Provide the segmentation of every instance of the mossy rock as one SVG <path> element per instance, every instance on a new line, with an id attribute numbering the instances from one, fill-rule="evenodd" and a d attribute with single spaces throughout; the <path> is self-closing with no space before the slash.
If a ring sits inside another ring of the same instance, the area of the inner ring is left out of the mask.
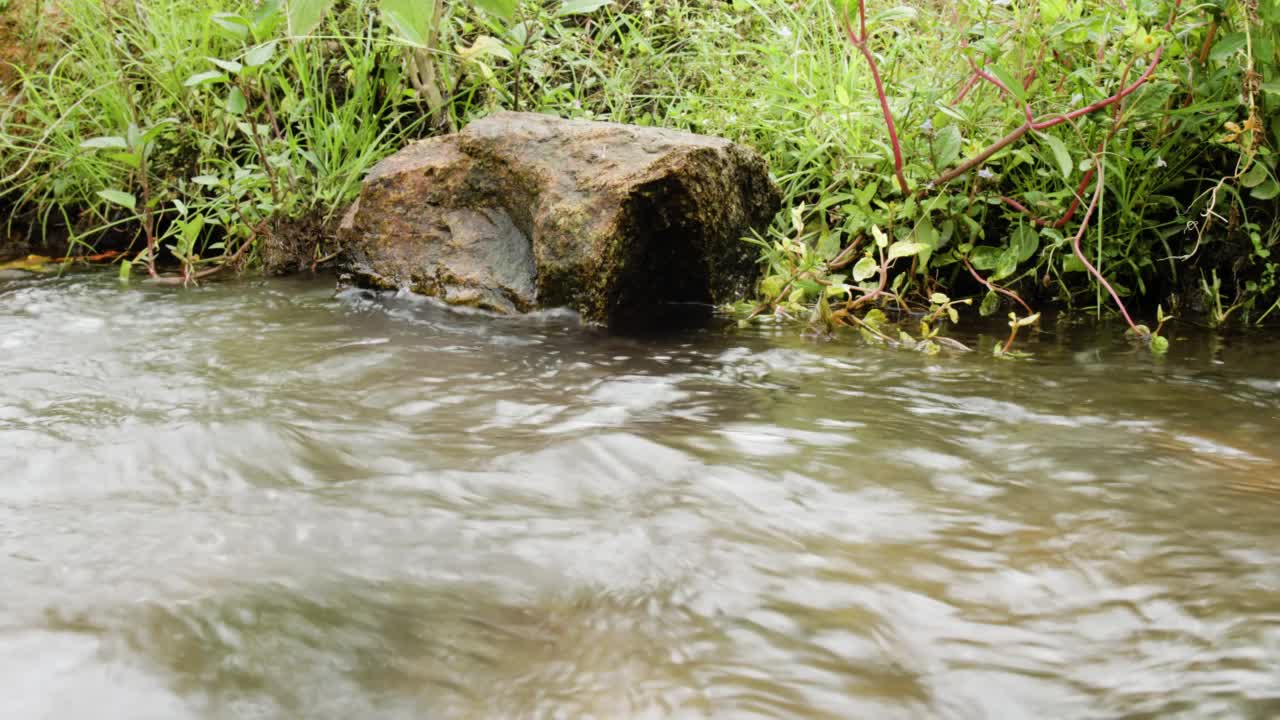
<path id="1" fill-rule="evenodd" d="M 753 151 L 723 139 L 661 129 L 562 119 L 540 114 L 503 112 L 473 123 L 460 132 L 412 144 L 373 168 L 339 232 L 345 248 L 344 264 L 364 285 L 404 289 L 507 314 L 543 307 L 573 307 L 589 321 L 614 325 L 651 324 L 664 304 L 728 302 L 748 290 L 757 273 L 756 252 L 740 239 L 753 229 L 763 229 L 777 212 L 781 200 L 762 159 Z"/>

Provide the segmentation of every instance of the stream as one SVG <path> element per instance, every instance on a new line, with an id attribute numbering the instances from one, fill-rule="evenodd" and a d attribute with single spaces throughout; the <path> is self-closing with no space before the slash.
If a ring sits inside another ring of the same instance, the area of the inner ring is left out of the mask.
<path id="1" fill-rule="evenodd" d="M 990 357 L 999 324 L 955 334 L 979 352 L 934 356 L 803 338 L 795 328 L 707 328 L 663 336 L 624 337 L 582 327 L 566 312 L 503 320 L 443 308 L 425 299 L 335 290 L 333 279 L 236 280 L 188 290 L 122 285 L 106 274 L 0 281 L 0 718 L 7 720 L 365 719 L 1277 718 L 1280 703 L 1280 337 L 1228 337 L 1181 325 L 1166 358 L 1128 344 L 1115 326 L 1050 324 L 1018 345 L 1033 356 L 1018 362 Z"/>

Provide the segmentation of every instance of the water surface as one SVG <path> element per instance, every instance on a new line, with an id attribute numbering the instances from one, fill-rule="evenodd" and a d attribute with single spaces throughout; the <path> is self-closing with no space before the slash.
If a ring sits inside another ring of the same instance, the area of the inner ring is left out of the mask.
<path id="1" fill-rule="evenodd" d="M 417 299 L 334 292 L 331 280 L 241 281 L 194 289 L 122 288 L 104 276 L 0 282 L 0 717 L 17 720 L 304 718 L 1271 718 L 1280 716 L 1280 392 L 1279 343 L 1262 337 L 1231 341 L 1186 328 L 1166 359 L 1127 346 L 1114 330 L 1053 327 L 1025 346 L 1035 358 L 1012 364 L 979 353 L 934 357 L 800 338 L 794 330 L 692 331 L 662 338 L 611 337 L 555 313 L 513 322 L 460 314 Z M 962 338 L 985 350 L 995 338 Z"/>

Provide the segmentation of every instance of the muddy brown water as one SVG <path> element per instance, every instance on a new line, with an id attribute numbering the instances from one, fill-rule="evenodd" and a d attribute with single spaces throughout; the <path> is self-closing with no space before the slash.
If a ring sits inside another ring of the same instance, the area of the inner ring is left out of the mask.
<path id="1" fill-rule="evenodd" d="M 1280 344 L 1265 337 L 1231 340 L 1187 329 L 1164 360 L 1128 347 L 1113 329 L 1052 328 L 1027 346 L 1035 358 L 1011 364 L 980 353 L 932 358 L 776 332 L 701 330 L 660 338 L 624 338 L 584 330 L 557 313 L 512 322 L 460 314 L 411 298 L 336 293 L 328 280 L 240 281 L 190 290 L 123 288 L 105 276 L 0 281 L 0 718 L 71 720 L 285 718 L 1280 718 Z"/>

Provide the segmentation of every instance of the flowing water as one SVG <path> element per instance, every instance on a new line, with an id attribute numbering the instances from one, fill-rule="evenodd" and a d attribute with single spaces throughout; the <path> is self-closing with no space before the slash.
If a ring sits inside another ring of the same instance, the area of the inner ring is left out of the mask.
<path id="1" fill-rule="evenodd" d="M 103 277 L 0 281 L 0 718 L 74 720 L 516 718 L 1280 718 L 1280 344 L 1264 338 L 1233 342 L 1187 329 L 1164 360 L 1130 347 L 1114 332 L 1052 327 L 1026 345 L 1034 359 L 1003 363 L 982 352 L 933 358 L 765 331 L 700 330 L 658 339 L 609 336 L 554 313 L 512 321 L 460 314 L 417 299 L 334 292 L 331 281 L 236 282 L 190 290 L 123 288 Z"/>

